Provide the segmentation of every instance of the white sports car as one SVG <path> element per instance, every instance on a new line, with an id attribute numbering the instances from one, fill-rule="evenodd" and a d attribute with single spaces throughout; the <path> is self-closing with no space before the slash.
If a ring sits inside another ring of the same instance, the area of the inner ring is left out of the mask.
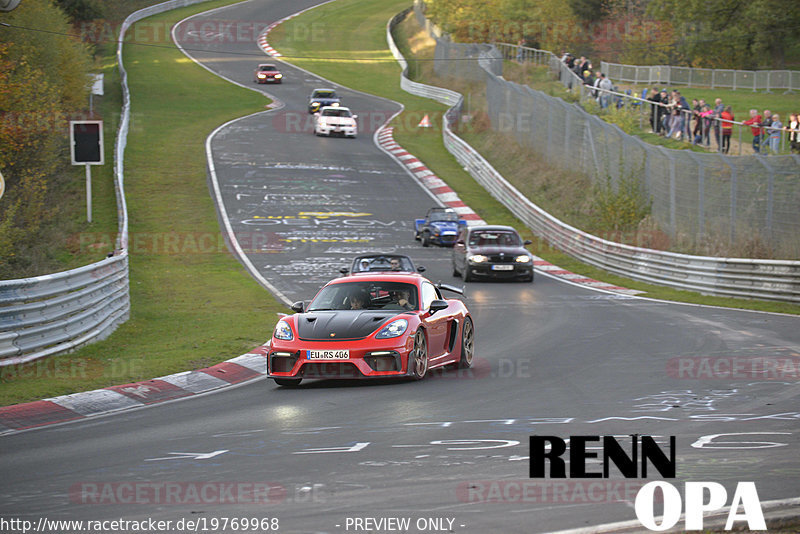
<path id="1" fill-rule="evenodd" d="M 340 134 L 349 137 L 355 138 L 357 134 L 357 125 L 356 121 L 357 115 L 352 114 L 349 108 L 343 107 L 324 106 L 315 115 L 315 134 L 319 136 L 324 135 Z"/>

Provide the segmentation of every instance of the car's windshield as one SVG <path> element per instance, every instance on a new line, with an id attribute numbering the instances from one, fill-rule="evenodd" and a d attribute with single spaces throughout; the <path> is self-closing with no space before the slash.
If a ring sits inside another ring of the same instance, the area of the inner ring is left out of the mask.
<path id="1" fill-rule="evenodd" d="M 458 215 L 452 211 L 438 211 L 430 213 L 430 221 L 446 221 L 457 222 L 459 219 Z"/>
<path id="2" fill-rule="evenodd" d="M 334 91 L 315 91 L 314 95 L 312 96 L 315 98 L 336 98 L 336 95 Z"/>
<path id="3" fill-rule="evenodd" d="M 323 116 L 332 117 L 351 117 L 352 113 L 347 109 L 336 108 L 338 109 L 323 109 L 322 114 Z"/>
<path id="4" fill-rule="evenodd" d="M 383 281 L 356 281 L 344 283 L 331 284 L 323 288 L 310 303 L 306 311 L 311 312 L 329 310 L 355 310 L 359 309 L 380 310 L 416 310 L 418 301 L 417 289 L 415 285 L 401 282 Z"/>
<path id="5" fill-rule="evenodd" d="M 260 68 L 261 71 L 273 71 L 278 70 L 272 65 L 262 65 Z"/>
<path id="6" fill-rule="evenodd" d="M 506 231 L 476 231 L 471 234 L 469 240 L 469 244 L 473 246 L 521 246 L 521 241 L 519 237 L 516 233 Z"/>
<path id="7" fill-rule="evenodd" d="M 353 265 L 352 272 L 397 271 L 413 272 L 415 270 L 411 261 L 408 257 L 399 255 L 372 255 L 357 257 Z"/>

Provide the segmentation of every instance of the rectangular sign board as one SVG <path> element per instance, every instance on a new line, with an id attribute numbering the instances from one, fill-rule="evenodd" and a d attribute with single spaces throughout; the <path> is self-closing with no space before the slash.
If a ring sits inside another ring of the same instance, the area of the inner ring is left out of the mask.
<path id="1" fill-rule="evenodd" d="M 70 121 L 70 147 L 71 163 L 74 165 L 104 165 L 103 136 L 103 121 L 99 120 L 93 121 Z"/>

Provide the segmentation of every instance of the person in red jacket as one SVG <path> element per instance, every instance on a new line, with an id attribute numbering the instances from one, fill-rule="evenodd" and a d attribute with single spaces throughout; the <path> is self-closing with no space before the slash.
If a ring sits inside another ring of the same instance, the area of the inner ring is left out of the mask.
<path id="1" fill-rule="evenodd" d="M 721 144 L 722 153 L 729 153 L 730 141 L 733 129 L 733 123 L 734 117 L 731 106 L 726 106 L 720 116 L 721 120 L 722 140 L 722 146 Z"/>
<path id="2" fill-rule="evenodd" d="M 750 109 L 750 119 L 744 122 L 742 124 L 751 126 L 751 131 L 754 137 L 752 142 L 752 146 L 755 153 L 759 153 L 760 149 L 760 140 L 762 132 L 761 131 L 760 125 L 762 118 L 760 114 L 754 109 Z"/>

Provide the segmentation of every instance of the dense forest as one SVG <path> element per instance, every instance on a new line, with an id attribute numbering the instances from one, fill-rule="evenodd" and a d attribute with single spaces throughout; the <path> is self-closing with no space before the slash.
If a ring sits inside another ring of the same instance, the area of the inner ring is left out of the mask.
<path id="1" fill-rule="evenodd" d="M 530 46 L 555 52 L 570 51 L 575 54 L 608 61 L 638 64 L 665 64 L 712 68 L 747 69 L 799 67 L 800 58 L 800 2 L 794 0 L 560 0 L 426 0 L 427 15 L 459 41 L 472 42 L 499 41 L 517 43 L 521 40 Z"/>

